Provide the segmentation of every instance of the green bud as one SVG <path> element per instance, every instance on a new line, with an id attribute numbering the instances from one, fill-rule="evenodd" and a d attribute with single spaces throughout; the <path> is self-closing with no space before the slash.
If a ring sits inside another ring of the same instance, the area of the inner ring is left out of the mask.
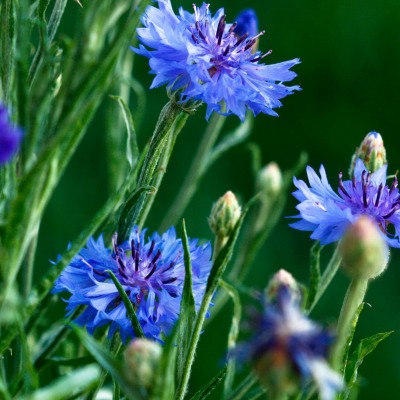
<path id="1" fill-rule="evenodd" d="M 269 282 L 267 287 L 265 291 L 265 294 L 268 300 L 273 300 L 276 296 L 280 287 L 284 286 L 288 289 L 292 296 L 290 297 L 293 299 L 299 300 L 301 296 L 301 292 L 299 286 L 297 282 L 292 275 L 287 270 L 281 269 L 274 274 L 272 278 Z"/>
<path id="2" fill-rule="evenodd" d="M 133 340 L 126 349 L 124 353 L 125 369 L 125 376 L 129 382 L 138 387 L 142 387 L 150 389 L 154 378 L 154 374 L 159 362 L 162 352 L 162 348 L 160 344 L 154 341 L 142 338 L 138 338 Z"/>
<path id="3" fill-rule="evenodd" d="M 211 229 L 216 236 L 220 238 L 225 238 L 229 237 L 232 231 L 240 217 L 241 213 L 241 208 L 237 200 L 235 195 L 229 190 L 226 194 L 219 198 L 217 202 L 213 204 L 209 219 L 209 224 Z"/>
<path id="4" fill-rule="evenodd" d="M 339 251 L 342 257 L 343 263 L 343 270 L 351 279 L 371 279 L 380 275 L 385 269 L 387 265 L 389 256 L 389 249 L 377 225 L 368 217 L 363 215 L 353 224 L 349 227 L 339 244 Z"/>
<path id="5" fill-rule="evenodd" d="M 366 167 L 370 172 L 374 172 L 387 163 L 386 154 L 386 150 L 384 146 L 382 136 L 378 133 L 373 131 L 367 134 L 363 141 L 361 142 L 360 147 L 356 149 L 355 153 L 352 158 L 350 169 L 349 173 L 352 178 L 353 175 L 356 161 L 359 157 L 363 161 Z"/>
<path id="6" fill-rule="evenodd" d="M 261 191 L 264 195 L 263 197 L 271 198 L 276 196 L 281 191 L 282 187 L 282 175 L 278 165 L 274 162 L 271 162 L 261 169 L 257 177 L 257 187 L 258 191 Z"/>

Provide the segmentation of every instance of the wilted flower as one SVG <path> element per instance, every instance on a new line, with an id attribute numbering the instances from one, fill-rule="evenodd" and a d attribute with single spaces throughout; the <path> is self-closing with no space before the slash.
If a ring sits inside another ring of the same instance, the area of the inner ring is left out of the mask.
<path id="1" fill-rule="evenodd" d="M 339 240 L 350 225 L 363 215 L 369 216 L 376 224 L 388 244 L 393 247 L 400 247 L 399 235 L 400 223 L 400 198 L 397 179 L 395 176 L 390 188 L 386 183 L 386 174 L 387 168 L 386 164 L 373 173 L 369 172 L 362 161 L 357 159 L 352 180 L 342 181 L 342 173 L 339 174 L 339 195 L 335 193 L 328 182 L 325 170 L 321 164 L 320 171 L 321 179 L 311 167 L 307 167 L 307 171 L 310 187 L 303 181 L 294 178 L 294 183 L 298 190 L 293 193 L 294 197 L 301 202 L 296 207 L 301 213 L 295 217 L 302 219 L 289 226 L 297 229 L 307 231 L 313 231 L 311 238 L 320 241 L 323 245 Z"/>
<path id="2" fill-rule="evenodd" d="M 293 292 L 286 285 L 282 285 L 273 300 L 265 303 L 263 312 L 255 317 L 251 324 L 251 328 L 254 334 L 247 344 L 243 346 L 241 350 L 251 362 L 255 372 L 263 384 L 273 392 L 292 394 L 298 388 L 300 384 L 305 385 L 313 381 L 317 386 L 322 400 L 329 400 L 334 399 L 336 394 L 343 388 L 343 381 L 339 374 L 331 369 L 326 360 L 330 346 L 333 341 L 333 336 L 328 332 L 306 317 L 299 308 L 298 296 L 292 296 Z"/>
<path id="3" fill-rule="evenodd" d="M 117 246 L 115 234 L 113 238 L 113 250 L 105 247 L 103 237 L 89 239 L 88 243 L 65 269 L 55 283 L 54 293 L 65 291 L 71 292 L 67 308 L 69 316 L 78 306 L 87 306 L 83 313 L 74 321 L 92 332 L 98 327 L 110 323 L 109 336 L 119 329 L 123 341 L 133 337 L 134 333 L 123 302 L 116 287 L 106 270 L 111 270 L 118 279 L 132 303 L 144 333 L 147 337 L 161 340 L 167 335 L 178 318 L 185 274 L 183 248 L 181 240 L 176 238 L 175 228 L 171 228 L 161 236 L 155 233 L 146 241 L 144 229 L 140 234 L 138 228 L 134 226 L 128 240 Z M 211 247 L 209 243 L 198 246 L 198 240 L 189 240 L 190 253 L 193 272 L 193 290 L 196 306 L 199 306 L 204 293 L 211 266 Z"/>
<path id="4" fill-rule="evenodd" d="M 300 89 L 299 86 L 286 87 L 282 82 L 290 81 L 297 75 L 289 69 L 299 63 L 298 59 L 270 65 L 259 63 L 269 53 L 253 52 L 257 39 L 262 33 L 255 35 L 246 33 L 239 37 L 235 33 L 236 23 L 227 25 L 223 9 L 218 10 L 213 17 L 209 10 L 209 5 L 204 3 L 201 7 L 194 6 L 194 15 L 180 8 L 178 16 L 173 12 L 170 0 L 158 0 L 159 9 L 149 5 L 142 19 L 144 27 L 137 30 L 138 37 L 142 44 L 135 52 L 148 58 L 152 73 L 156 75 L 151 86 L 153 88 L 166 84 L 170 91 L 180 91 L 180 101 L 184 103 L 189 100 L 201 101 L 207 104 L 207 119 L 214 111 L 224 115 L 235 114 L 243 121 L 248 108 L 256 115 L 260 112 L 271 115 L 277 115 L 273 108 L 281 106 L 280 99 Z"/>
<path id="5" fill-rule="evenodd" d="M 17 127 L 11 124 L 9 119 L 8 112 L 6 107 L 0 103 L 0 165 L 4 164 L 10 160 L 12 156 L 16 153 L 19 147 L 20 142 L 22 138 L 22 131 Z"/>

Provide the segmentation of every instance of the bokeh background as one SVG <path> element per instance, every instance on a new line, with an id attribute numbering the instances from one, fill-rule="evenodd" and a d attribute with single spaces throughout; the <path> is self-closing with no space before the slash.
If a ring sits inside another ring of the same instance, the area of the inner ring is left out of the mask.
<path id="1" fill-rule="evenodd" d="M 294 68 L 298 75 L 294 82 L 304 89 L 283 100 L 284 106 L 278 110 L 279 119 L 262 115 L 256 118 L 254 130 L 249 140 L 260 146 L 264 164 L 275 160 L 283 170 L 293 166 L 302 151 L 308 152 L 310 165 L 317 169 L 323 162 L 333 187 L 337 186 L 337 173 L 347 171 L 352 154 L 367 133 L 374 130 L 381 133 L 385 142 L 389 163 L 389 173 L 395 173 L 400 167 L 399 108 L 400 82 L 400 0 L 334 0 L 328 1 L 306 0 L 224 2 L 217 0 L 211 3 L 212 12 L 223 6 L 229 22 L 245 7 L 254 8 L 259 15 L 259 27 L 267 32 L 260 40 L 260 50 L 274 50 L 264 61 L 268 64 L 299 57 L 302 63 Z M 102 110 L 113 101 L 106 99 L 49 205 L 40 232 L 37 277 L 50 267 L 50 263 L 84 227 L 108 196 L 105 123 Z M 354 342 L 379 332 L 395 330 L 364 363 L 360 371 L 361 379 L 360 400 L 396 399 L 400 380 L 400 259 L 398 250 L 393 249 L 389 266 L 383 276 L 371 283 L 366 299 L 370 305 L 362 313 Z M 212 203 L 228 190 L 232 190 L 244 204 L 253 193 L 250 153 L 245 145 L 228 153 L 213 166 L 184 215 L 190 236 L 212 240 L 207 220 Z M 312 242 L 306 232 L 295 231 L 288 227 L 288 220 L 283 218 L 262 249 L 245 284 L 262 290 L 273 273 L 282 267 L 288 270 L 300 281 L 307 284 L 309 253 Z M 172 203 L 205 128 L 205 107 L 201 107 L 189 120 L 177 143 L 169 168 L 147 224 L 150 230 L 157 230 L 165 212 Z M 208 381 L 221 367 L 231 309 L 227 306 L 219 317 L 211 322 L 202 336 L 191 388 L 196 389 Z M 339 273 L 311 317 L 327 324 L 333 324 L 338 316 L 348 280 Z M 149 139 L 160 111 L 167 99 L 164 87 L 148 92 L 142 123 L 137 128 L 141 147 Z M 72 36 L 85 11 L 74 2 L 69 2 L 62 24 L 62 35 Z M 144 88 L 149 88 L 152 79 L 146 59 L 136 58 L 133 74 Z M 283 215 L 295 215 L 295 199 L 289 199 Z M 192 1 L 172 2 L 176 11 L 180 5 L 190 11 Z M 231 115 L 226 124 L 226 130 L 236 126 L 240 121 Z M 133 98 L 130 106 L 134 112 L 140 100 Z M 329 246 L 324 251 L 326 259 L 332 250 Z M 64 307 L 60 303 L 58 312 L 62 315 Z"/>

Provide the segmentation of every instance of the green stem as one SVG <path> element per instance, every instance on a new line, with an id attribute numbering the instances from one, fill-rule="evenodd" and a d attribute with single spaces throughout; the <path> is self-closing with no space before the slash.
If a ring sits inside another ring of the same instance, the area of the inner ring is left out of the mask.
<path id="1" fill-rule="evenodd" d="M 337 331 L 337 340 L 332 351 L 332 363 L 335 369 L 339 368 L 342 360 L 344 351 L 352 325 L 352 322 L 356 314 L 357 310 L 364 300 L 368 284 L 368 279 L 362 278 L 354 278 L 349 285 L 339 317 Z"/>
<path id="2" fill-rule="evenodd" d="M 176 120 L 182 111 L 182 108 L 172 98 L 164 107 L 161 112 L 150 143 L 149 150 L 144 161 L 137 184 L 138 187 L 143 186 L 149 186 L 152 184 L 155 172 L 158 165 L 170 133 L 174 125 Z M 132 226 L 136 224 L 140 225 L 144 218 L 145 206 L 146 201 L 148 201 L 148 193 L 142 193 L 139 197 L 134 207 L 129 214 L 128 219 L 128 223 L 125 223 L 123 228 L 119 232 L 119 241 L 125 240 L 129 235 Z"/>
<path id="3" fill-rule="evenodd" d="M 216 113 L 214 113 L 211 118 L 192 163 L 188 172 L 173 203 L 173 205 L 168 212 L 161 225 L 161 230 L 164 230 L 172 224 L 173 224 L 181 217 L 192 197 L 196 191 L 201 177 L 204 175 L 207 163 L 206 162 L 212 148 L 217 140 L 226 119 L 226 117 Z"/>
<path id="4" fill-rule="evenodd" d="M 145 203 L 142 213 L 141 218 L 137 223 L 141 226 L 143 225 L 152 206 L 156 196 L 160 187 L 166 171 L 178 135 L 183 128 L 189 116 L 186 112 L 185 114 L 182 113 L 177 116 L 174 125 L 171 130 L 171 135 L 169 135 L 167 144 L 160 160 L 158 171 L 156 175 L 155 180 L 152 186 L 155 188 L 155 193 L 151 196 L 148 199 Z"/>

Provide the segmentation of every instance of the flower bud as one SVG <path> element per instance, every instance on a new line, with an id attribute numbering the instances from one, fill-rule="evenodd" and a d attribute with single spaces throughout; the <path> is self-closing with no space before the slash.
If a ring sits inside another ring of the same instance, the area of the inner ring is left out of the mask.
<path id="1" fill-rule="evenodd" d="M 271 162 L 261 169 L 257 177 L 257 190 L 263 192 L 265 198 L 272 198 L 276 196 L 281 191 L 282 187 L 282 175 L 279 167 L 275 162 Z"/>
<path id="2" fill-rule="evenodd" d="M 128 381 L 134 385 L 150 389 L 153 382 L 154 374 L 160 359 L 162 353 L 162 349 L 160 344 L 154 341 L 142 338 L 137 338 L 132 341 L 126 349 L 124 353 L 125 369 L 125 374 Z"/>
<path id="3" fill-rule="evenodd" d="M 213 204 L 209 219 L 209 224 L 211 229 L 216 236 L 220 238 L 225 238 L 229 237 L 232 231 L 240 217 L 241 213 L 241 208 L 237 200 L 235 195 L 229 190 L 226 194 L 219 198 L 217 202 Z"/>
<path id="4" fill-rule="evenodd" d="M 353 176 L 356 161 L 359 157 L 363 161 L 366 167 L 370 172 L 374 172 L 387 163 L 386 154 L 386 150 L 384 146 L 382 137 L 378 132 L 374 132 L 374 131 L 367 134 L 363 141 L 361 142 L 360 147 L 356 149 L 354 156 L 353 154 L 350 170 L 349 172 L 351 177 Z"/>
<path id="5" fill-rule="evenodd" d="M 298 302 L 300 300 L 301 294 L 297 281 L 294 278 L 289 272 L 283 269 L 281 269 L 275 273 L 271 280 L 269 282 L 265 292 L 268 301 L 274 300 L 282 287 L 285 287 L 287 291 L 290 295 L 290 298 Z"/>
<path id="6" fill-rule="evenodd" d="M 388 263 L 389 253 L 388 247 L 379 229 L 373 221 L 368 217 L 364 215 L 348 228 L 339 245 L 339 249 L 343 262 L 343 269 L 346 274 L 353 279 L 357 278 L 366 279 L 371 279 L 380 275 L 385 269 Z"/>

